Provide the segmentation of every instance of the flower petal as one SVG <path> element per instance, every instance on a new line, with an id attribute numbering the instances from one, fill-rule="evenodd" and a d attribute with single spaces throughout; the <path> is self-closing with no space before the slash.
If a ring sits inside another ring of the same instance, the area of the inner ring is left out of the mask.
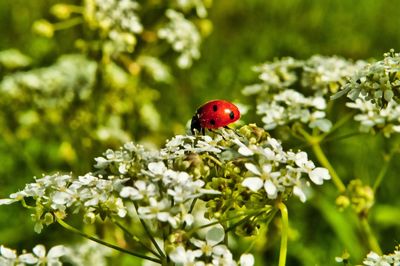
<path id="1" fill-rule="evenodd" d="M 2 256 L 8 259 L 16 259 L 17 256 L 16 255 L 15 251 L 9 248 L 3 247 L 5 246 L 0 246 L 0 252 L 1 256 Z"/>
<path id="2" fill-rule="evenodd" d="M 53 247 L 49 250 L 47 257 L 50 258 L 58 258 L 65 255 L 66 253 L 66 248 L 62 245 L 58 245 Z"/>
<path id="3" fill-rule="evenodd" d="M 261 173 L 255 165 L 251 163 L 245 163 L 245 167 L 251 172 L 256 175 L 261 176 Z"/>
<path id="4" fill-rule="evenodd" d="M 277 189 L 275 185 L 271 180 L 267 180 L 266 182 L 265 180 L 264 187 L 268 195 L 268 198 L 273 199 L 275 199 L 277 196 Z"/>
<path id="5" fill-rule="evenodd" d="M 33 253 L 39 257 L 40 258 L 44 258 L 46 254 L 46 250 L 44 246 L 40 244 L 38 245 L 36 245 L 33 249 Z"/>
<path id="6" fill-rule="evenodd" d="M 296 186 L 293 189 L 293 194 L 297 196 L 300 200 L 301 202 L 305 202 L 306 200 L 306 196 L 302 189 L 300 187 Z"/>
<path id="7" fill-rule="evenodd" d="M 326 168 L 318 167 L 314 169 L 309 173 L 309 176 L 313 183 L 314 183 L 318 185 L 324 184 L 323 183 L 324 180 L 328 180 L 331 178 L 329 172 Z"/>
<path id="8" fill-rule="evenodd" d="M 248 188 L 254 192 L 256 192 L 260 189 L 262 188 L 263 184 L 263 180 L 261 178 L 255 177 L 249 177 L 245 179 L 244 179 L 242 183 L 243 186 Z"/>
<path id="9" fill-rule="evenodd" d="M 252 254 L 248 254 L 244 253 L 246 254 L 242 254 L 240 258 L 240 264 L 238 265 L 243 266 L 253 266 L 255 262 L 254 256 Z"/>
<path id="10" fill-rule="evenodd" d="M 225 232 L 222 226 L 220 224 L 218 227 L 218 225 L 209 229 L 206 234 L 206 241 L 208 245 L 214 246 L 223 241 L 223 240 L 225 236 Z"/>

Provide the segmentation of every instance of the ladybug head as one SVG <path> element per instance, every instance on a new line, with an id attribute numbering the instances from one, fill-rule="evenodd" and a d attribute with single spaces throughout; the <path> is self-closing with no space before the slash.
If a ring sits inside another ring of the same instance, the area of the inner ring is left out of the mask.
<path id="1" fill-rule="evenodd" d="M 200 132 L 202 131 L 202 127 L 201 127 L 199 118 L 197 113 L 192 117 L 191 124 L 191 128 L 190 126 L 191 132 L 194 136 L 195 132 L 195 129 Z"/>

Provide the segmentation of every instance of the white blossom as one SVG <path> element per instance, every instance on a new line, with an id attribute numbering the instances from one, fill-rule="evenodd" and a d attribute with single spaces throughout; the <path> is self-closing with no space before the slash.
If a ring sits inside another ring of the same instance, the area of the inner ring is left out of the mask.
<path id="1" fill-rule="evenodd" d="M 185 18 L 183 14 L 174 10 L 170 9 L 166 11 L 166 16 L 170 19 L 169 23 L 158 31 L 158 35 L 161 39 L 165 39 L 169 43 L 172 45 L 173 50 L 180 54 L 177 60 L 177 65 L 181 68 L 187 68 L 191 66 L 193 59 L 198 59 L 200 56 L 200 52 L 199 47 L 201 43 L 201 37 L 199 32 L 195 25 L 190 21 Z"/>

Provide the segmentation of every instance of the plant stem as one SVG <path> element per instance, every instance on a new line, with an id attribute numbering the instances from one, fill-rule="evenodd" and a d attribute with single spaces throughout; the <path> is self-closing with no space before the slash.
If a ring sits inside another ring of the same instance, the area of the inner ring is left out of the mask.
<path id="1" fill-rule="evenodd" d="M 126 228 L 120 223 L 117 221 L 113 219 L 113 222 L 129 237 L 140 244 L 140 245 L 148 251 L 150 252 L 157 257 L 160 257 L 160 255 L 150 248 L 145 245 L 138 237 L 134 235 Z"/>
<path id="2" fill-rule="evenodd" d="M 139 217 L 139 219 L 146 233 L 157 250 L 158 252 L 161 257 L 165 258 L 165 255 L 152 235 L 147 225 L 144 220 Z M 137 212 L 138 208 L 136 204 L 134 204 Z"/>
<path id="3" fill-rule="evenodd" d="M 359 220 L 363 231 L 364 231 L 365 235 L 367 238 L 368 244 L 370 249 L 376 253 L 380 255 L 382 255 L 382 251 L 377 240 L 374 235 L 368 221 L 366 216 L 361 216 Z"/>
<path id="4" fill-rule="evenodd" d="M 282 232 L 280 249 L 279 256 L 279 266 L 285 266 L 286 264 L 287 245 L 288 237 L 289 224 L 288 215 L 288 211 L 286 206 L 283 202 L 279 202 L 277 206 L 281 212 L 282 218 Z"/>
<path id="5" fill-rule="evenodd" d="M 310 135 L 307 131 L 303 129 L 301 125 L 300 125 L 295 128 L 299 131 L 299 132 L 307 141 L 312 147 L 314 153 L 317 158 L 317 159 L 321 164 L 323 167 L 327 168 L 331 175 L 333 183 L 336 186 L 340 193 L 344 193 L 346 191 L 346 187 L 345 186 L 338 175 L 333 167 L 330 163 L 326 156 L 321 148 L 320 143 L 323 139 L 323 136 L 314 136 Z"/>
<path id="6" fill-rule="evenodd" d="M 333 182 L 339 191 L 340 193 L 344 193 L 346 191 L 346 187 L 345 186 L 325 155 L 319 143 L 313 143 L 312 146 L 313 151 L 321 165 L 328 169 L 331 175 L 332 179 Z"/>
<path id="7" fill-rule="evenodd" d="M 57 222 L 63 227 L 68 230 L 100 244 L 119 251 L 125 253 L 144 259 L 148 260 L 161 264 L 161 260 L 154 258 L 138 253 L 124 249 L 120 247 L 104 241 L 102 240 L 89 235 L 70 225 L 63 221 L 63 220 L 56 217 Z"/>
<path id="8" fill-rule="evenodd" d="M 397 145 L 393 147 L 389 153 L 389 154 L 384 156 L 384 163 L 374 183 L 373 188 L 374 194 L 380 185 L 389 168 L 390 163 L 392 158 L 395 153 L 399 152 L 399 145 Z"/>
<path id="9" fill-rule="evenodd" d="M 57 30 L 63 30 L 83 23 L 83 19 L 80 17 L 75 17 L 70 19 L 56 23 L 53 24 L 54 29 Z"/>

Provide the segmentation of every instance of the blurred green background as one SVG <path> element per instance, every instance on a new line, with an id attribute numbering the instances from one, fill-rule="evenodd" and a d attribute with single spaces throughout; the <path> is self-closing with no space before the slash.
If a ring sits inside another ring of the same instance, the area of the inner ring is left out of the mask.
<path id="1" fill-rule="evenodd" d="M 210 99 L 223 98 L 230 100 L 242 101 L 241 91 L 244 86 L 255 81 L 257 75 L 250 69 L 253 65 L 285 56 L 305 59 L 315 54 L 337 55 L 352 59 L 381 58 L 383 53 L 392 48 L 398 51 L 400 47 L 400 17 L 398 13 L 399 1 L 354 0 L 350 1 L 327 0 L 323 1 L 264 0 L 214 1 L 207 17 L 213 24 L 211 34 L 203 40 L 200 57 L 188 71 L 171 66 L 175 80 L 169 84 L 152 83 L 143 98 L 149 97 L 152 105 L 160 115 L 159 127 L 141 126 L 147 122 L 142 108 L 138 112 L 142 112 L 142 120 L 136 122 L 139 116 L 135 113 L 124 117 L 126 124 L 135 123 L 134 127 L 125 126 L 130 139 L 159 146 L 168 138 L 176 134 L 185 132 L 185 125 L 200 104 Z M 20 107 L 11 101 L 3 101 L 1 106 L 0 135 L 0 199 L 31 181 L 34 175 L 63 171 L 81 174 L 91 170 L 94 158 L 107 149 L 119 147 L 122 141 L 102 142 L 91 142 L 90 133 L 81 131 L 84 127 L 70 128 L 62 121 L 35 125 L 23 138 L 17 137 L 13 112 Z M 304 205 L 293 201 L 288 205 L 294 241 L 289 242 L 289 265 L 326 265 L 335 264 L 333 258 L 340 255 L 346 247 L 345 242 L 354 249 L 350 251 L 358 261 L 365 255 L 365 247 L 352 245 L 360 240 L 358 232 L 348 231 L 347 223 L 357 223 L 351 220 L 352 214 L 339 214 L 334 203 L 336 193 L 332 186 L 326 185 L 323 189 L 326 196 Z M 49 7 L 61 1 L 49 0 L 15 0 L 11 1 L 0 1 L 0 51 L 14 47 L 32 58 L 32 68 L 44 67 L 54 64 L 61 55 L 76 52 L 75 41 L 84 34 L 84 29 L 76 27 L 57 32 L 52 40 L 32 34 L 31 28 L 34 21 L 42 18 L 53 19 L 49 13 Z M 396 140 L 389 141 L 379 136 L 367 136 L 335 142 L 336 146 L 327 147 L 339 172 L 349 178 L 361 178 L 368 185 L 378 173 L 385 153 Z M 372 222 L 384 251 L 392 251 L 400 236 L 400 222 L 397 172 L 400 170 L 395 157 L 384 182 L 377 195 L 377 206 L 373 209 Z M 16 248 L 31 248 L 35 243 L 58 244 L 63 231 L 49 229 L 40 235 L 34 233 L 26 211 L 17 206 L 1 206 L 0 211 L 0 243 Z M 277 241 L 265 254 L 269 261 L 277 261 Z M 81 136 L 91 143 L 86 146 L 78 147 Z M 256 118 L 250 115 L 245 117 L 245 123 L 253 122 Z M 0 68 L 0 79 L 4 78 L 9 72 Z M 125 102 L 134 101 L 131 97 L 125 97 Z M 72 5 L 80 1 L 70 1 Z"/>

